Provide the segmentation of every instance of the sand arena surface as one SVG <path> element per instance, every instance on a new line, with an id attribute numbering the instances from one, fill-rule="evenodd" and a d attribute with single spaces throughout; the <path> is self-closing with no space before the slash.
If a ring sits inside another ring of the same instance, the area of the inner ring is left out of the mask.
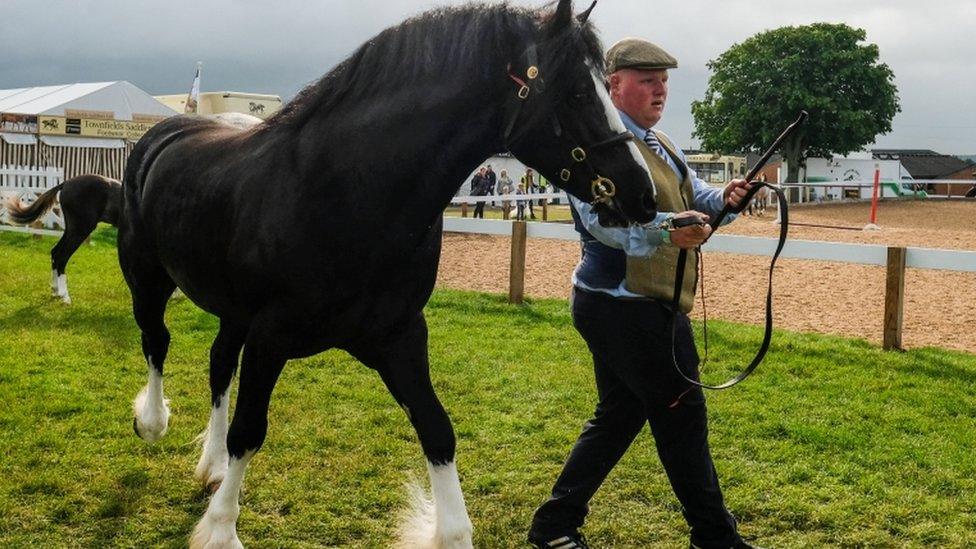
<path id="1" fill-rule="evenodd" d="M 774 320 L 776 328 L 857 337 L 881 343 L 883 323 L 885 268 L 832 262 L 779 259 L 774 277 Z M 976 250 L 976 201 L 883 201 L 877 218 L 881 231 L 858 231 L 791 225 L 789 239 L 965 250 Z M 935 346 L 976 353 L 976 273 L 911 269 L 907 271 L 903 335 L 904 347 Z M 767 257 L 713 253 L 704 255 L 705 298 L 709 317 L 759 325 L 764 321 L 765 284 L 769 262 Z M 446 233 L 437 283 L 442 287 L 507 294 L 510 244 L 507 237 Z M 528 239 L 525 295 L 538 298 L 568 298 L 571 275 L 579 256 L 578 242 Z M 861 228 L 869 221 L 870 203 L 839 203 L 813 206 L 797 206 L 790 210 L 790 221 Z M 770 237 L 779 236 L 773 208 L 763 217 L 742 217 L 722 229 L 722 233 Z M 700 318 L 700 301 L 692 315 Z"/>

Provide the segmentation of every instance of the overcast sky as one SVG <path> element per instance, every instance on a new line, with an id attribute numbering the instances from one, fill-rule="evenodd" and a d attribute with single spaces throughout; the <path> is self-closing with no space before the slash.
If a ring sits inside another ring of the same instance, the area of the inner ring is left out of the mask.
<path id="1" fill-rule="evenodd" d="M 80 82 L 127 80 L 154 95 L 188 92 L 197 60 L 204 62 L 202 91 L 241 91 L 278 94 L 286 101 L 307 84 L 319 78 L 371 36 L 406 17 L 436 6 L 461 2 L 421 0 L 173 0 L 152 3 L 141 0 L 2 0 L 3 31 L 0 35 L 0 89 Z M 705 64 L 732 46 L 761 31 L 782 26 L 822 22 L 843 23 L 867 30 L 867 41 L 878 44 L 882 61 L 893 69 L 903 111 L 894 118 L 892 133 L 877 138 L 878 148 L 927 148 L 949 154 L 976 154 L 976 0 L 818 0 L 744 0 L 655 2 L 651 0 L 602 0 L 592 15 L 606 46 L 625 36 L 639 36 L 660 44 L 678 58 L 681 67 L 671 72 L 671 92 L 665 116 L 659 126 L 685 147 L 694 147 L 690 103 L 703 97 L 709 75 Z M 512 3 L 534 6 L 544 3 L 520 0 Z M 589 4 L 577 0 L 577 10 Z"/>

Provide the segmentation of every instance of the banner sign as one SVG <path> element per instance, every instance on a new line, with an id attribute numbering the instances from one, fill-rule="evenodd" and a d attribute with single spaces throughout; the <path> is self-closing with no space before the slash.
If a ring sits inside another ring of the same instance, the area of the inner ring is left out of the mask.
<path id="1" fill-rule="evenodd" d="M 111 120 L 115 118 L 115 113 L 111 111 L 85 110 L 71 109 L 65 109 L 65 117 L 70 118 L 83 118 L 94 119 Z"/>
<path id="2" fill-rule="evenodd" d="M 72 135 L 89 137 L 114 138 L 133 140 L 139 140 L 157 121 L 126 121 L 84 118 L 76 118 L 39 116 L 39 133 L 49 135 Z"/>

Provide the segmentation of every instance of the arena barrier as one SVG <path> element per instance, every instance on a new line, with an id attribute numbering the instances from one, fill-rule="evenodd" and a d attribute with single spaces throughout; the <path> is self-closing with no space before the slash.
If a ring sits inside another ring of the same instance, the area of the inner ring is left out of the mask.
<path id="1" fill-rule="evenodd" d="M 902 349 L 902 330 L 905 295 L 904 285 L 906 268 L 971 272 L 976 272 L 976 252 L 922 248 L 796 240 L 787 240 L 780 257 L 879 266 L 887 267 L 883 332 L 883 349 Z M 511 236 L 511 256 L 509 290 L 509 302 L 521 303 L 524 296 L 525 253 L 527 237 L 577 241 L 579 237 L 572 224 L 528 222 L 444 217 L 444 230 L 448 232 L 505 236 Z M 716 234 L 703 246 L 703 251 L 745 255 L 772 256 L 778 241 L 774 238 Z"/>
<path id="2" fill-rule="evenodd" d="M 31 202 L 46 191 L 58 185 L 64 181 L 64 172 L 63 168 L 1 165 L 0 170 L 0 230 L 20 232 L 26 232 L 38 235 L 58 235 L 62 234 L 60 230 L 52 230 L 57 226 L 64 227 L 64 221 L 56 211 L 48 211 L 33 227 L 22 227 L 7 225 L 7 216 L 6 203 L 8 199 L 18 198 L 26 202 Z"/>
<path id="3" fill-rule="evenodd" d="M 503 219 L 508 220 L 510 216 L 510 209 L 516 206 L 516 200 L 534 201 L 541 201 L 542 221 L 548 221 L 548 206 L 552 204 L 565 205 L 569 204 L 567 194 L 560 191 L 555 192 L 518 194 L 512 193 L 501 195 L 471 196 L 457 196 L 451 199 L 451 204 L 459 204 L 461 208 L 461 218 L 468 218 L 468 205 L 480 203 L 500 203 L 503 207 Z M 507 202 L 509 207 L 505 207 Z"/>

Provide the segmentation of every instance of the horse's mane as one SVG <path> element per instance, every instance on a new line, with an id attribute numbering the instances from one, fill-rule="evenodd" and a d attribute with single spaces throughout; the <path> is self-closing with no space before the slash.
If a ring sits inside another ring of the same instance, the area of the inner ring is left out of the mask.
<path id="1" fill-rule="evenodd" d="M 432 10 L 411 18 L 396 26 L 388 28 L 368 41 L 318 81 L 306 87 L 280 111 L 267 120 L 266 127 L 301 126 L 318 112 L 329 111 L 348 100 L 368 100 L 380 93 L 421 81 L 435 81 L 439 78 L 489 80 L 496 75 L 498 67 L 487 63 L 493 58 L 501 66 L 516 59 L 529 39 L 538 35 L 537 28 L 552 15 L 551 11 L 531 10 L 502 3 L 493 5 L 477 4 Z M 558 67 L 573 54 L 574 46 L 582 47 L 584 55 L 594 67 L 602 70 L 604 62 L 601 43 L 588 23 L 580 27 L 573 23 L 578 32 L 567 32 L 546 43 L 539 53 L 550 66 Z"/>

